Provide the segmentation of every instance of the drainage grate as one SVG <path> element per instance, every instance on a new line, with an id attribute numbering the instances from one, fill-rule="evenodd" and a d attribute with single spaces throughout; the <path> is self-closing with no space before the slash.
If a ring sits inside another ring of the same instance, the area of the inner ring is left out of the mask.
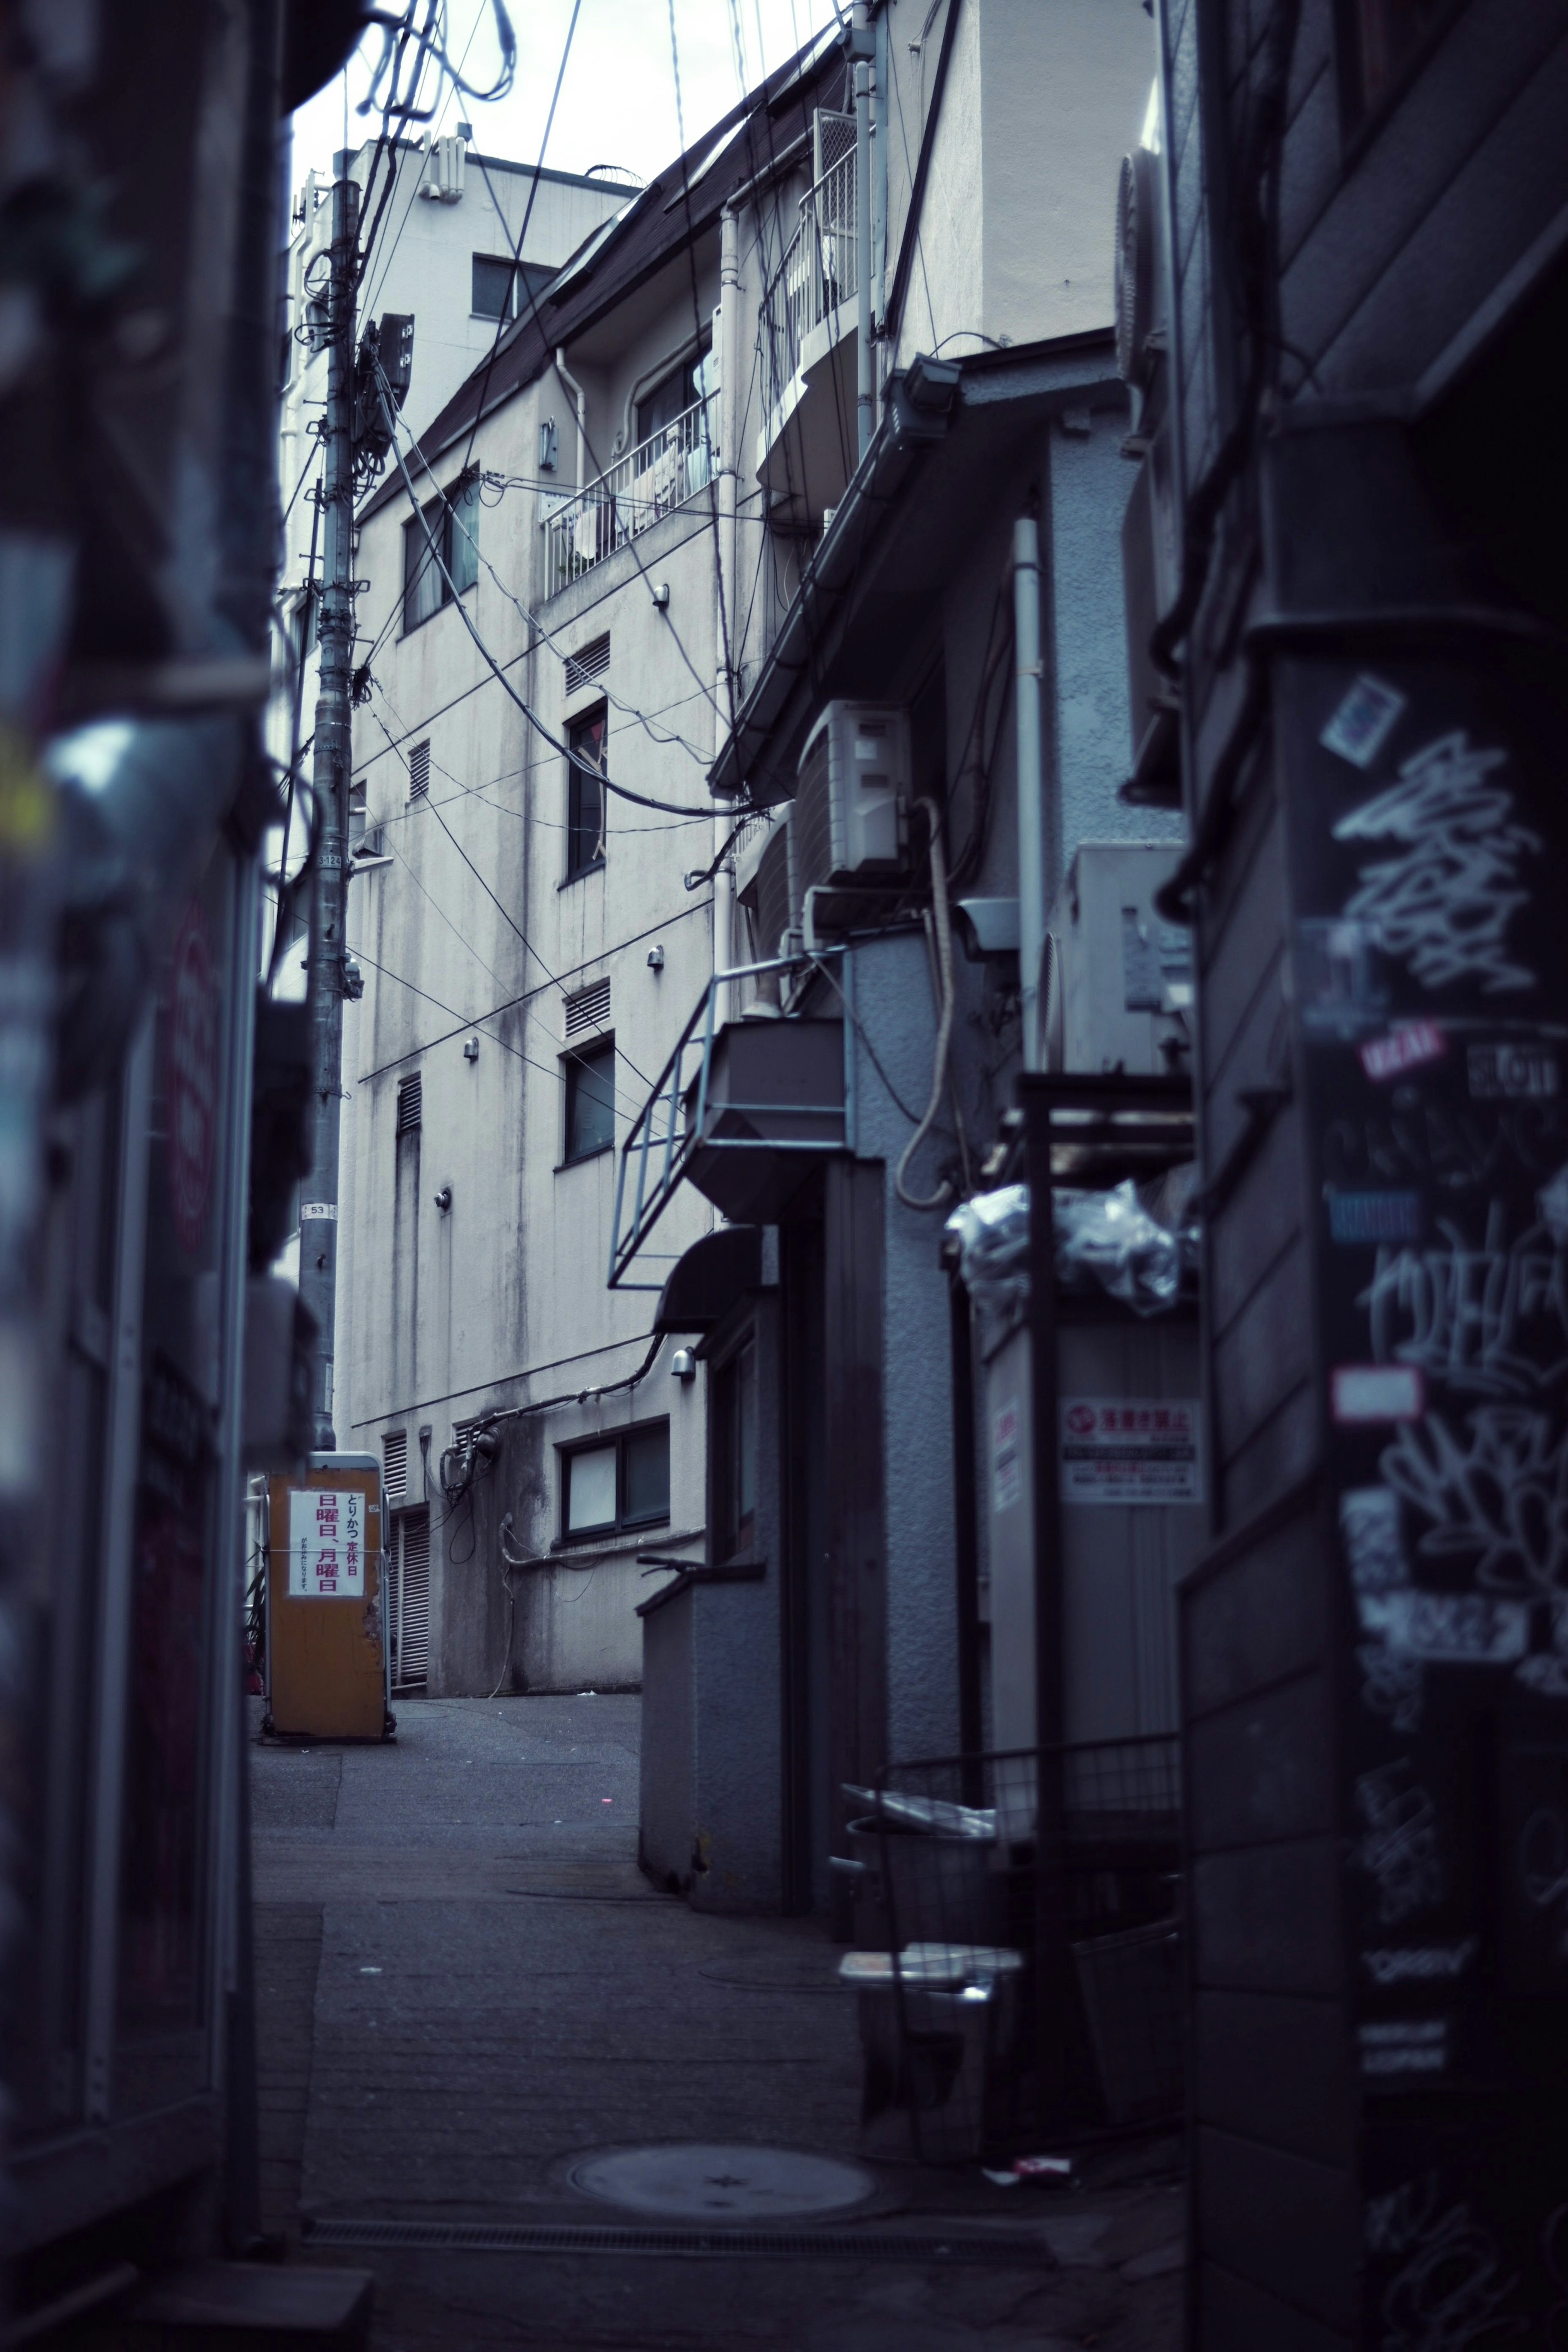
<path id="1" fill-rule="evenodd" d="M 926 2234 L 839 2230 L 693 2229 L 590 2225 L 517 2224 L 307 2217 L 302 2231 L 309 2245 L 466 2251 L 476 2252 L 785 2259 L 917 2265 L 1004 2264 L 1053 2270 L 1058 2264 L 1044 2241 L 1019 2233 Z"/>

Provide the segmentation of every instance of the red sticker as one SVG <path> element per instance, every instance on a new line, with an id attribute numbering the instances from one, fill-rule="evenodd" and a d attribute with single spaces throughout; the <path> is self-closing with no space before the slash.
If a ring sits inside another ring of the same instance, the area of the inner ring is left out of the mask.
<path id="1" fill-rule="evenodd" d="M 1377 1081 L 1388 1079 L 1441 1057 L 1447 1052 L 1447 1037 L 1435 1022 L 1421 1020 L 1400 1024 L 1385 1037 L 1368 1041 L 1358 1049 L 1367 1076 Z"/>
<path id="2" fill-rule="evenodd" d="M 175 943 L 171 969 L 167 1036 L 168 1175 L 173 1223 L 182 1246 L 194 1256 L 204 1242 L 216 1145 L 218 1079 L 218 1000 L 205 919 L 198 904 L 190 905 Z"/>

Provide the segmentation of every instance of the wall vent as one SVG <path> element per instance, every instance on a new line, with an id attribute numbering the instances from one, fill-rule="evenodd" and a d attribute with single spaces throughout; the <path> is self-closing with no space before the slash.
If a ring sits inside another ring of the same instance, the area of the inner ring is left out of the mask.
<path id="1" fill-rule="evenodd" d="M 569 1040 L 585 1029 L 603 1027 L 608 1024 L 611 1011 L 611 981 L 608 976 L 564 997 L 565 1035 Z"/>
<path id="2" fill-rule="evenodd" d="M 426 739 L 413 745 L 409 755 L 409 796 L 411 800 L 426 796 L 428 792 L 430 769 L 430 741 Z"/>
<path id="3" fill-rule="evenodd" d="M 404 1430 L 383 1435 L 383 1479 L 389 1507 L 398 1507 L 407 1500 L 407 1434 Z"/>
<path id="4" fill-rule="evenodd" d="M 416 1073 L 401 1080 L 398 1090 L 396 1134 L 400 1137 L 406 1133 L 418 1131 L 422 1125 L 422 1075 Z"/>
<path id="5" fill-rule="evenodd" d="M 427 1507 L 405 1511 L 395 1519 L 390 1584 L 391 1680 L 394 1691 L 425 1686 L 428 1679 L 429 1619 L 430 1516 Z"/>
<path id="6" fill-rule="evenodd" d="M 605 675 L 610 666 L 611 638 L 606 633 L 592 641 L 577 653 L 567 657 L 565 663 L 565 693 L 570 697 Z"/>

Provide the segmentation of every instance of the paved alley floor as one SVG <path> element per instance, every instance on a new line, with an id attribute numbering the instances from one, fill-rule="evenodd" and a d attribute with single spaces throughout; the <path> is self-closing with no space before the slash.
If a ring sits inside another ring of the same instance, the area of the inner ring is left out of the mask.
<path id="1" fill-rule="evenodd" d="M 1066 2201 L 991 2188 L 977 2175 L 873 2165 L 876 2194 L 834 2227 L 1024 2235 L 1039 2253 L 974 2264 L 451 2251 L 402 2245 L 319 2251 L 301 2243 L 310 2221 L 628 2223 L 643 2220 L 591 2200 L 572 2184 L 572 2168 L 593 2150 L 669 2142 L 758 2143 L 857 2160 L 860 2065 L 853 2000 L 834 1981 L 838 1952 L 814 1922 L 706 1917 L 650 1885 L 636 1866 L 638 1699 L 630 1696 L 399 1702 L 396 1743 L 374 1747 L 259 1742 L 252 1748 L 265 2221 L 298 2257 L 372 2268 L 378 2278 L 377 2352 L 507 2345 L 639 2352 L 770 2345 L 810 2352 L 1051 2352 L 1082 2344 L 1107 2352 L 1173 2352 L 1178 2339 L 1180 2194 L 1147 2163 Z"/>

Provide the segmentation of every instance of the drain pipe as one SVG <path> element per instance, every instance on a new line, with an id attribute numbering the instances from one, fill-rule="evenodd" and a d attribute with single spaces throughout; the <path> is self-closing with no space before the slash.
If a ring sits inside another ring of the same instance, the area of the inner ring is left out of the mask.
<path id="1" fill-rule="evenodd" d="M 871 25 L 868 0 L 854 0 L 851 44 L 856 128 L 855 188 L 856 192 L 857 358 L 857 406 L 858 445 L 857 464 L 863 459 L 872 441 L 873 427 L 873 351 L 872 338 L 871 127 L 870 62 L 875 52 L 875 35 Z"/>
<path id="2" fill-rule="evenodd" d="M 1032 515 L 1025 515 L 1015 521 L 1013 577 L 1016 661 L 1017 806 L 1019 909 L 1019 953 L 1025 1070 L 1041 1067 L 1040 983 L 1045 942 L 1045 858 L 1039 526 Z"/>
<path id="3" fill-rule="evenodd" d="M 716 606 L 714 754 L 716 761 L 735 718 L 735 664 L 740 650 L 730 642 L 726 599 L 732 604 L 736 562 L 739 404 L 736 397 L 740 282 L 737 255 L 737 215 L 733 198 L 721 214 L 718 414 L 716 493 L 718 527 Z M 714 823 L 713 967 L 716 978 L 732 961 L 735 882 L 733 859 L 725 854 L 734 814 L 716 806 Z M 729 1017 L 731 989 L 727 985 L 716 991 L 716 1024 Z"/>
<path id="4" fill-rule="evenodd" d="M 586 435 L 586 394 L 567 370 L 564 347 L 557 347 L 553 364 L 559 378 L 574 401 L 577 419 L 577 490 L 580 497 L 585 486 Z"/>

